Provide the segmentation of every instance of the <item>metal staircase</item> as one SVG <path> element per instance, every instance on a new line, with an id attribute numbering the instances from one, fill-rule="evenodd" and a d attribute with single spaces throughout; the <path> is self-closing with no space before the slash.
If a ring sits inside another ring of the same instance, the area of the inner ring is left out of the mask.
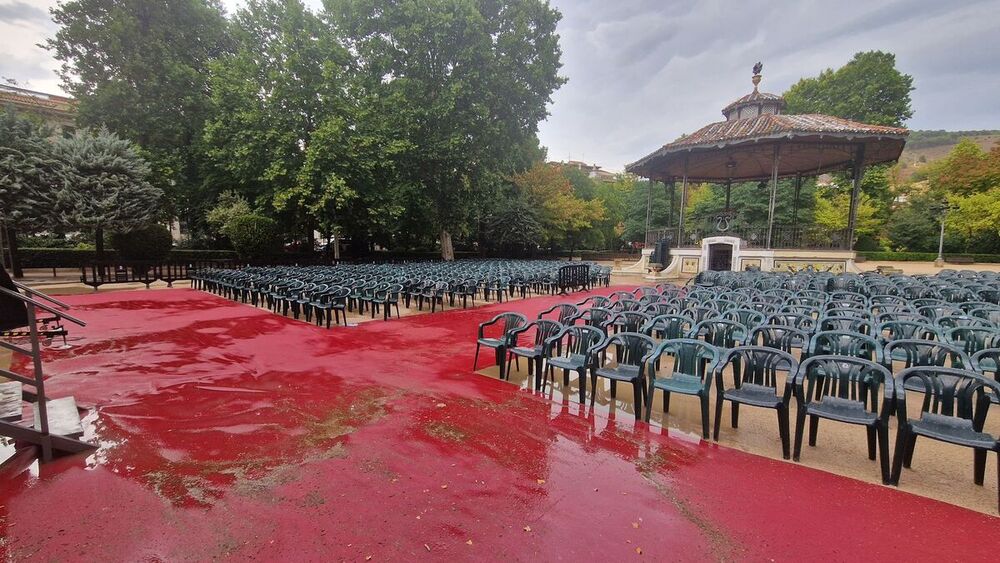
<path id="1" fill-rule="evenodd" d="M 42 461 L 49 461 L 56 455 L 69 454 L 92 450 L 95 446 L 77 439 L 84 434 L 74 397 L 49 399 L 46 394 L 41 360 L 38 309 L 54 315 L 58 322 L 64 320 L 85 327 L 85 322 L 72 316 L 64 311 L 70 308 L 67 304 L 20 284 L 15 282 L 7 287 L 0 286 L 0 299 L 7 300 L 9 306 L 15 300 L 26 309 L 28 345 L 16 344 L 11 341 L 0 340 L 0 348 L 11 350 L 14 354 L 31 358 L 31 374 L 22 374 L 0 367 L 0 436 L 8 437 L 17 442 L 31 444 L 40 449 Z M 23 421 L 24 402 L 33 403 L 33 418 L 29 421 Z"/>

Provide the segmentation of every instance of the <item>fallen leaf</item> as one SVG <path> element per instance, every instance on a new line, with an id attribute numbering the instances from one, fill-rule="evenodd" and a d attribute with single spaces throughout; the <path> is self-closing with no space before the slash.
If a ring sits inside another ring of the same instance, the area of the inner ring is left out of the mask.
<path id="1" fill-rule="evenodd" d="M 532 532 L 531 527 L 526 525 L 523 529 L 527 532 Z"/>
<path id="2" fill-rule="evenodd" d="M 473 540 L 469 539 L 466 543 L 469 545 L 473 545 Z"/>
<path id="3" fill-rule="evenodd" d="M 424 546 L 429 553 L 431 550 L 431 549 L 428 544 L 424 544 Z"/>
<path id="4" fill-rule="evenodd" d="M 546 481 L 543 479 L 537 479 L 537 483 L 540 485 L 545 484 Z"/>
<path id="5" fill-rule="evenodd" d="M 447 489 L 448 487 L 448 485 L 446 484 L 442 485 L 441 484 L 441 489 Z"/>
<path id="6" fill-rule="evenodd" d="M 640 525 L 638 522 L 633 522 L 632 524 L 633 528 L 639 529 Z"/>
<path id="7" fill-rule="evenodd" d="M 636 547 L 635 550 L 637 554 L 641 555 L 642 553 L 642 548 L 640 547 Z"/>
<path id="8" fill-rule="evenodd" d="M 437 403 L 436 406 L 438 408 L 445 408 L 446 406 L 446 404 L 444 403 Z"/>
<path id="9" fill-rule="evenodd" d="M 373 557 L 373 555 L 367 555 L 365 559 L 367 561 L 372 559 Z"/>

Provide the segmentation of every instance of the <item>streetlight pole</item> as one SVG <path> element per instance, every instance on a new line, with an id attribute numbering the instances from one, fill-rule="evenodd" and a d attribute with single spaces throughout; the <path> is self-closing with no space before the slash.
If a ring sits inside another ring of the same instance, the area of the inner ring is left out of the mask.
<path id="1" fill-rule="evenodd" d="M 939 241 L 938 256 L 934 262 L 934 266 L 940 268 L 944 266 L 943 247 L 945 228 L 945 222 L 949 209 L 947 205 L 943 205 L 940 209 L 941 213 L 940 220 L 940 230 Z"/>

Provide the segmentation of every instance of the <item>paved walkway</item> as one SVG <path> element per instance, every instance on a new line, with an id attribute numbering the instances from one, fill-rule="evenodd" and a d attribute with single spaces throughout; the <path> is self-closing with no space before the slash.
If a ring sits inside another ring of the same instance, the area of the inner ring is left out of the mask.
<path id="1" fill-rule="evenodd" d="M 621 416 L 617 421 L 572 402 L 557 403 L 471 371 L 475 326 L 509 307 L 532 315 L 559 300 L 548 297 L 326 331 L 189 289 L 108 293 L 69 297 L 88 324 L 75 350 L 49 352 L 46 365 L 51 396 L 75 395 L 81 405 L 92 407 L 86 437 L 101 446 L 90 458 L 66 458 L 0 481 L 0 558 L 149 560 L 231 557 L 271 560 L 507 559 L 664 560 L 749 559 L 759 560 L 992 559 L 1000 546 L 999 519 L 899 491 L 660 432 Z"/>

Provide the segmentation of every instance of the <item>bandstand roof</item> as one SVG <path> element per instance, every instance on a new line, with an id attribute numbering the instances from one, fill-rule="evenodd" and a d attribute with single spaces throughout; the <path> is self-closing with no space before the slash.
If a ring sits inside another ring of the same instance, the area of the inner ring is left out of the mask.
<path id="1" fill-rule="evenodd" d="M 779 147 L 778 176 L 814 175 L 851 168 L 860 145 L 864 146 L 863 166 L 896 161 L 902 152 L 908 129 L 867 124 L 821 114 L 782 114 L 785 104 L 782 97 L 757 91 L 760 75 L 754 74 L 754 92 L 731 103 L 723 110 L 726 120 L 708 125 L 691 134 L 668 144 L 626 167 L 627 172 L 658 180 L 684 177 L 686 168 L 688 181 L 701 182 L 746 181 L 768 179 L 772 177 L 775 146 Z"/>

